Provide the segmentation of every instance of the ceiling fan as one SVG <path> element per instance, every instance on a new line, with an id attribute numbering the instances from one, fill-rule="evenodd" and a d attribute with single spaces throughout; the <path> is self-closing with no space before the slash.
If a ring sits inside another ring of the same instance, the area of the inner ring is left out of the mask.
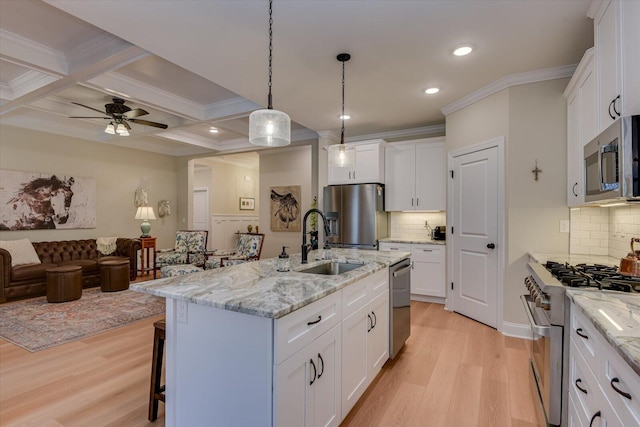
<path id="1" fill-rule="evenodd" d="M 164 124 L 136 118 L 150 113 L 140 108 L 132 109 L 124 104 L 126 101 L 120 98 L 114 97 L 111 103 L 105 104 L 105 112 L 98 109 L 75 102 L 71 103 L 97 112 L 104 115 L 99 117 L 93 116 L 72 116 L 68 118 L 101 119 L 111 120 L 105 131 L 107 133 L 113 134 L 117 133 L 122 136 L 127 136 L 128 132 L 131 128 L 128 123 L 129 122 L 136 124 L 155 127 L 158 128 L 167 129 L 168 125 Z"/>

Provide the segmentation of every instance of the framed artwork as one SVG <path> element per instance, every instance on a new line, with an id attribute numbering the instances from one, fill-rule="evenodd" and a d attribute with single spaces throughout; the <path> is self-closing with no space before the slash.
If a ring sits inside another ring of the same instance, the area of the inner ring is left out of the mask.
<path id="1" fill-rule="evenodd" d="M 271 201 L 270 206 L 270 227 L 271 231 L 284 232 L 301 232 L 301 214 L 300 210 L 301 190 L 301 185 L 295 185 L 293 186 L 287 186 L 271 187 L 270 197 Z"/>
<path id="2" fill-rule="evenodd" d="M 255 210 L 255 199 L 253 198 L 245 198 L 241 197 L 239 200 L 239 209 L 242 210 Z"/>
<path id="3" fill-rule="evenodd" d="M 3 169 L 0 172 L 0 230 L 72 229 L 96 227 L 96 179 L 89 177 L 81 177 L 73 175 L 58 175 L 43 173 L 7 170 Z"/>

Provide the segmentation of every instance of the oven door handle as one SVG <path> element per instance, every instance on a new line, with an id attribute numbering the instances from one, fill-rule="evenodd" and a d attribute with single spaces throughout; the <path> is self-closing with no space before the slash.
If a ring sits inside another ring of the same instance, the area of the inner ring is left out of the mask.
<path id="1" fill-rule="evenodd" d="M 533 332 L 541 336 L 546 337 L 550 336 L 550 326 L 542 326 L 537 324 L 534 319 L 530 309 L 529 302 L 532 301 L 530 295 L 521 295 L 520 298 L 523 303 L 529 322 Z"/>

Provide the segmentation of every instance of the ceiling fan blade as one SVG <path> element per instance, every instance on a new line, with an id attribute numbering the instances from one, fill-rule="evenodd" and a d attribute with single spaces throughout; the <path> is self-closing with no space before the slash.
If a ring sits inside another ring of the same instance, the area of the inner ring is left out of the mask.
<path id="1" fill-rule="evenodd" d="M 165 129 L 167 129 L 168 125 L 150 121 L 137 119 L 129 119 L 127 120 L 131 122 L 137 124 L 149 126 Z"/>
<path id="2" fill-rule="evenodd" d="M 75 102 L 72 101 L 71 103 L 75 105 L 77 105 L 94 111 L 98 112 L 102 114 L 106 114 L 104 111 L 88 106 Z"/>
<path id="3" fill-rule="evenodd" d="M 83 116 L 71 116 L 67 118 L 82 119 L 105 119 L 110 120 L 113 118 L 111 117 L 101 117 Z"/>
<path id="4" fill-rule="evenodd" d="M 140 108 L 136 108 L 129 111 L 123 114 L 123 116 L 129 119 L 149 114 L 148 112 Z"/>
<path id="5" fill-rule="evenodd" d="M 131 130 L 131 128 L 129 124 L 125 121 L 122 122 L 125 127 L 127 130 Z"/>

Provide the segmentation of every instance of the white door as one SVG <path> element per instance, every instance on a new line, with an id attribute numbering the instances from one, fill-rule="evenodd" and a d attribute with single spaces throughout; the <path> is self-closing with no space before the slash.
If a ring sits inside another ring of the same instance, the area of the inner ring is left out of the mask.
<path id="1" fill-rule="evenodd" d="M 209 231 L 209 205 L 208 188 L 204 187 L 195 187 L 193 194 L 193 230 L 205 230 Z M 211 237 L 210 235 L 207 242 L 211 242 Z"/>
<path id="2" fill-rule="evenodd" d="M 453 158 L 452 197 L 452 215 L 453 223 L 448 225 L 453 227 L 452 242 L 453 246 L 452 275 L 453 288 L 450 292 L 453 310 L 459 313 L 495 328 L 498 322 L 498 206 L 498 147 L 492 147 Z"/>

